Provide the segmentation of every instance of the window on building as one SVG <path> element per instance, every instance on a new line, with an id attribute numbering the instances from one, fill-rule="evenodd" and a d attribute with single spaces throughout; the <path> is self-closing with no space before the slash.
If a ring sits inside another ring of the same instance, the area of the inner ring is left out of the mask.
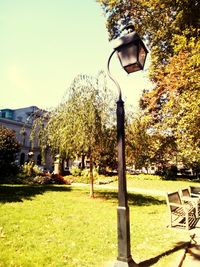
<path id="1" fill-rule="evenodd" d="M 5 110 L 1 110 L 0 115 L 1 117 L 7 119 L 11 119 L 12 121 L 13 117 L 13 110 L 7 109 L 3 109 Z"/>
<path id="2" fill-rule="evenodd" d="M 38 154 L 37 159 L 37 165 L 41 165 L 41 156 L 42 155 Z"/>

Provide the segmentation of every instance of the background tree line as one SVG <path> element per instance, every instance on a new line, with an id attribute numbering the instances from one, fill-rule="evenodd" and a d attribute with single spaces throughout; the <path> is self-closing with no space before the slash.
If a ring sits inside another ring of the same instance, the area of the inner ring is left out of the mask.
<path id="1" fill-rule="evenodd" d="M 170 160 L 174 162 L 181 161 L 186 165 L 199 171 L 200 163 L 200 136 L 199 132 L 200 124 L 200 96 L 199 92 L 200 84 L 200 42 L 199 37 L 200 27 L 200 3 L 196 0 L 125 0 L 121 1 L 117 0 L 98 0 L 104 11 L 107 21 L 107 27 L 110 34 L 110 39 L 118 38 L 122 27 L 131 21 L 134 23 L 135 28 L 145 39 L 151 52 L 151 57 L 150 78 L 154 86 L 154 90 L 145 89 L 140 101 L 140 106 L 142 111 L 141 122 L 151 134 L 151 147 L 154 147 L 153 151 L 148 149 L 148 160 L 159 160 L 163 164 Z M 132 145 L 135 142 L 130 142 L 136 153 L 141 146 Z M 147 156 L 143 147 L 143 160 L 147 161 Z M 149 136 L 147 136 L 147 141 L 144 147 L 148 146 Z M 133 131 L 133 127 L 129 130 Z M 137 125 L 137 118 L 135 122 Z"/>

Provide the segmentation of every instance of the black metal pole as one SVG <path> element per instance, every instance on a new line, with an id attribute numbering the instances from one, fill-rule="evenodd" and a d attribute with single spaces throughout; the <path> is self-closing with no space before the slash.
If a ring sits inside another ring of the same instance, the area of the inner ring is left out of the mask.
<path id="1" fill-rule="evenodd" d="M 131 255 L 130 234 L 130 221 L 129 214 L 128 199 L 126 181 L 126 173 L 125 150 L 125 137 L 124 120 L 125 116 L 124 107 L 124 103 L 120 97 L 117 103 L 117 132 L 118 154 L 118 197 L 117 220 L 118 244 L 118 255 L 117 260 L 114 265 L 114 267 L 133 267 L 137 266 L 133 260 Z"/>
<path id="2" fill-rule="evenodd" d="M 119 99 L 117 102 L 117 111 L 116 109 L 117 117 L 117 133 L 118 155 L 118 197 L 117 220 L 117 225 L 118 247 L 118 255 L 117 260 L 114 265 L 114 267 L 134 267 L 138 266 L 133 260 L 131 255 L 130 236 L 130 221 L 129 214 L 128 199 L 126 181 L 126 174 L 125 151 L 125 120 L 124 103 L 122 99 L 121 89 L 119 85 L 115 79 L 111 76 L 109 68 L 110 61 L 112 57 L 115 52 L 115 49 L 111 54 L 108 60 L 108 64 L 107 66 L 108 70 L 108 74 L 112 81 L 114 82 L 118 89 L 119 95 Z"/>

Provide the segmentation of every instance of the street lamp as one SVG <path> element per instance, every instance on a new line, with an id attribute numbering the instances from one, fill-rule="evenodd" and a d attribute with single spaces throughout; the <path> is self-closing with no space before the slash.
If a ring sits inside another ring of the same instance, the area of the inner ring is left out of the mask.
<path id="1" fill-rule="evenodd" d="M 124 103 L 122 97 L 121 89 L 118 83 L 111 75 L 109 67 L 110 65 L 110 61 L 114 53 L 116 52 L 121 64 L 124 69 L 128 74 L 134 72 L 138 71 L 143 69 L 148 51 L 145 46 L 143 42 L 139 36 L 134 30 L 133 24 L 122 29 L 127 31 L 127 34 L 121 37 L 115 41 L 114 49 L 109 58 L 107 63 L 108 75 L 118 88 L 119 96 L 117 103 L 117 132 L 118 154 L 118 203 L 117 214 L 118 248 L 118 255 L 117 260 L 114 265 L 114 267 L 134 267 L 138 265 L 133 261 L 131 254 L 130 239 L 130 225 L 129 212 L 126 179 L 125 147 L 125 142 L 124 117 Z"/>

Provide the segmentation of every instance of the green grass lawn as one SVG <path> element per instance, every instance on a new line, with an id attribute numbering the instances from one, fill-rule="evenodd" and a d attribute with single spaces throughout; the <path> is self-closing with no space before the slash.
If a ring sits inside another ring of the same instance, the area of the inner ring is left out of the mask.
<path id="1" fill-rule="evenodd" d="M 127 174 L 127 188 L 129 188 L 133 187 L 138 188 L 160 190 L 165 192 L 169 192 L 179 190 L 180 188 L 184 188 L 190 186 L 200 186 L 200 182 L 193 182 L 186 179 L 180 179 L 175 181 L 169 180 L 160 180 L 162 179 L 158 176 L 148 175 L 141 174 L 143 175 L 131 175 Z M 113 185 L 117 185 L 118 182 L 116 181 L 111 184 Z"/>
<path id="2" fill-rule="evenodd" d="M 96 199 L 90 199 L 88 189 L 70 186 L 42 186 L 0 185 L 0 267 L 7 267 L 57 266 L 102 267 L 113 266 L 107 263 L 115 260 L 117 255 L 116 223 L 117 191 L 95 190 Z M 134 260 L 142 266 L 170 266 L 169 262 L 173 263 L 179 252 L 179 247 L 189 240 L 189 235 L 186 231 L 178 230 L 173 230 L 166 227 L 168 218 L 165 201 L 163 198 L 133 194 L 129 194 L 130 218 L 132 255 Z"/>

